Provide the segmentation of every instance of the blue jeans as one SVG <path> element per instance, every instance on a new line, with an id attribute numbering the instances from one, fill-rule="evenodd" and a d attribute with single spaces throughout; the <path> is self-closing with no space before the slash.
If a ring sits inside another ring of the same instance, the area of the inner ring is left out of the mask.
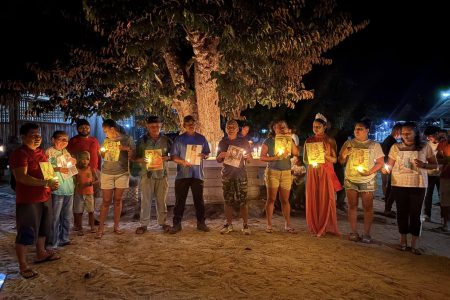
<path id="1" fill-rule="evenodd" d="M 73 201 L 73 195 L 58 195 L 52 194 L 53 221 L 52 222 L 52 231 L 50 245 L 55 248 L 59 244 L 69 242 L 69 238 L 70 220 L 72 215 Z"/>

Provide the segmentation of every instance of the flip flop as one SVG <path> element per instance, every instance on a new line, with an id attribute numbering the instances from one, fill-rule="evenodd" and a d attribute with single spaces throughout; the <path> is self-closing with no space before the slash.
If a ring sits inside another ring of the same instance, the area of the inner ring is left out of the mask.
<path id="1" fill-rule="evenodd" d="M 34 264 L 38 264 L 46 262 L 53 261 L 61 259 L 61 255 L 60 257 L 56 252 L 52 252 L 54 253 L 51 253 L 45 258 L 41 260 L 36 260 L 35 259 Z"/>
<path id="2" fill-rule="evenodd" d="M 271 227 L 266 227 L 265 232 L 268 233 L 273 233 L 273 228 Z"/>
<path id="3" fill-rule="evenodd" d="M 416 255 L 421 255 L 423 254 L 423 250 L 422 250 L 418 248 L 411 248 L 411 253 L 415 254 Z"/>
<path id="4" fill-rule="evenodd" d="M 395 249 L 401 251 L 406 251 L 407 249 L 407 245 L 400 244 L 396 246 Z"/>
<path id="5" fill-rule="evenodd" d="M 19 272 L 22 277 L 26 279 L 30 279 L 38 276 L 40 274 L 38 273 L 37 272 L 33 270 L 28 268 L 29 269 L 24 270 Z"/>
<path id="6" fill-rule="evenodd" d="M 285 227 L 284 232 L 292 234 L 297 234 L 297 232 L 294 228 L 290 227 Z"/>

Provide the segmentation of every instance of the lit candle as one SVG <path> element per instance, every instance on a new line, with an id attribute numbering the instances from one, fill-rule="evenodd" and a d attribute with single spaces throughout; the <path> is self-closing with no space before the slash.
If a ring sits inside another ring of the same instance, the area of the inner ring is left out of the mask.
<path id="1" fill-rule="evenodd" d="M 316 168 L 318 165 L 318 163 L 314 161 L 312 163 L 311 161 L 311 165 L 314 167 L 312 168 Z"/>
<path id="2" fill-rule="evenodd" d="M 52 178 L 53 181 L 58 182 L 58 176 L 57 178 L 56 176 Z"/>
<path id="3" fill-rule="evenodd" d="M 277 151 L 278 155 L 280 155 L 280 156 L 284 154 L 285 150 L 284 152 L 284 148 L 279 148 Z"/>
<path id="4" fill-rule="evenodd" d="M 103 152 L 107 151 L 106 150 L 106 148 L 105 147 L 101 147 L 100 151 Z"/>
<path id="5" fill-rule="evenodd" d="M 0 147 L 0 152 L 4 152 L 5 150 L 4 146 L 2 144 Z"/>
<path id="6" fill-rule="evenodd" d="M 243 151 L 243 155 L 246 155 L 247 154 L 245 150 Z"/>
<path id="7" fill-rule="evenodd" d="M 67 162 L 67 168 L 71 168 L 72 166 L 72 162 L 68 161 L 70 162 Z"/>
<path id="8" fill-rule="evenodd" d="M 359 172 L 363 172 L 364 170 L 363 166 L 360 165 L 356 167 L 356 170 Z"/>
<path id="9" fill-rule="evenodd" d="M 190 159 L 188 157 L 187 162 L 190 163 Z"/>
<path id="10" fill-rule="evenodd" d="M 385 163 L 384 167 L 386 171 L 389 171 L 390 169 L 390 165 L 386 164 Z"/>

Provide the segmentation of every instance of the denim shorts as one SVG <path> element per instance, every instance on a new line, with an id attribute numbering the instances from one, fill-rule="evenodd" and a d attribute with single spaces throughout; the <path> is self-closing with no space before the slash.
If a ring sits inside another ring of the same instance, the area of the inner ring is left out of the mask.
<path id="1" fill-rule="evenodd" d="M 344 183 L 344 187 L 345 189 L 354 190 L 358 192 L 374 192 L 376 189 L 377 188 L 376 183 L 376 178 L 374 178 L 368 182 L 364 183 L 356 183 L 351 181 L 347 179 L 345 179 Z"/>

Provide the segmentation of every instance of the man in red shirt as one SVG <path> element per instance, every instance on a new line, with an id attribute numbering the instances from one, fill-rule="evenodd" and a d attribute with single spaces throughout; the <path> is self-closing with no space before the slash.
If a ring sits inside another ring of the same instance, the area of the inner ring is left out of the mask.
<path id="1" fill-rule="evenodd" d="M 56 252 L 45 249 L 45 241 L 50 229 L 52 218 L 51 211 L 52 211 L 50 198 L 51 190 L 58 189 L 58 182 L 52 179 L 44 180 L 44 176 L 41 169 L 40 162 L 48 162 L 47 157 L 42 149 L 39 148 L 42 141 L 38 125 L 34 123 L 24 123 L 20 129 L 20 133 L 22 140 L 22 145 L 12 153 L 9 163 L 16 181 L 16 225 L 17 229 L 16 244 L 16 253 L 18 257 L 20 273 L 26 279 L 35 277 L 39 274 L 31 269 L 28 265 L 26 260 L 27 246 L 35 244 L 37 256 L 35 263 L 38 263 L 60 259 L 60 257 Z"/>
<path id="2" fill-rule="evenodd" d="M 85 119 L 78 119 L 76 124 L 78 135 L 71 138 L 68 144 L 67 149 L 73 157 L 78 158 L 78 154 L 81 152 L 86 151 L 90 153 L 90 160 L 89 165 L 92 169 L 97 171 L 96 175 L 98 179 L 100 175 L 101 166 L 100 145 L 96 137 L 90 136 L 90 123 Z M 94 195 L 100 195 L 100 188 L 97 183 L 94 187 Z M 78 224 L 77 219 L 74 213 L 74 228 L 81 228 L 81 224 Z M 99 224 L 97 219 L 95 219 L 95 224 L 98 225 Z"/>
<path id="3" fill-rule="evenodd" d="M 71 154 L 72 156 L 77 157 L 78 153 L 84 151 L 88 151 L 90 154 L 90 161 L 89 166 L 95 170 L 100 170 L 101 168 L 100 149 L 100 145 L 96 137 L 90 137 L 90 126 L 89 122 L 85 119 L 79 119 L 76 124 L 78 135 L 70 139 L 68 144 L 67 149 Z"/>

